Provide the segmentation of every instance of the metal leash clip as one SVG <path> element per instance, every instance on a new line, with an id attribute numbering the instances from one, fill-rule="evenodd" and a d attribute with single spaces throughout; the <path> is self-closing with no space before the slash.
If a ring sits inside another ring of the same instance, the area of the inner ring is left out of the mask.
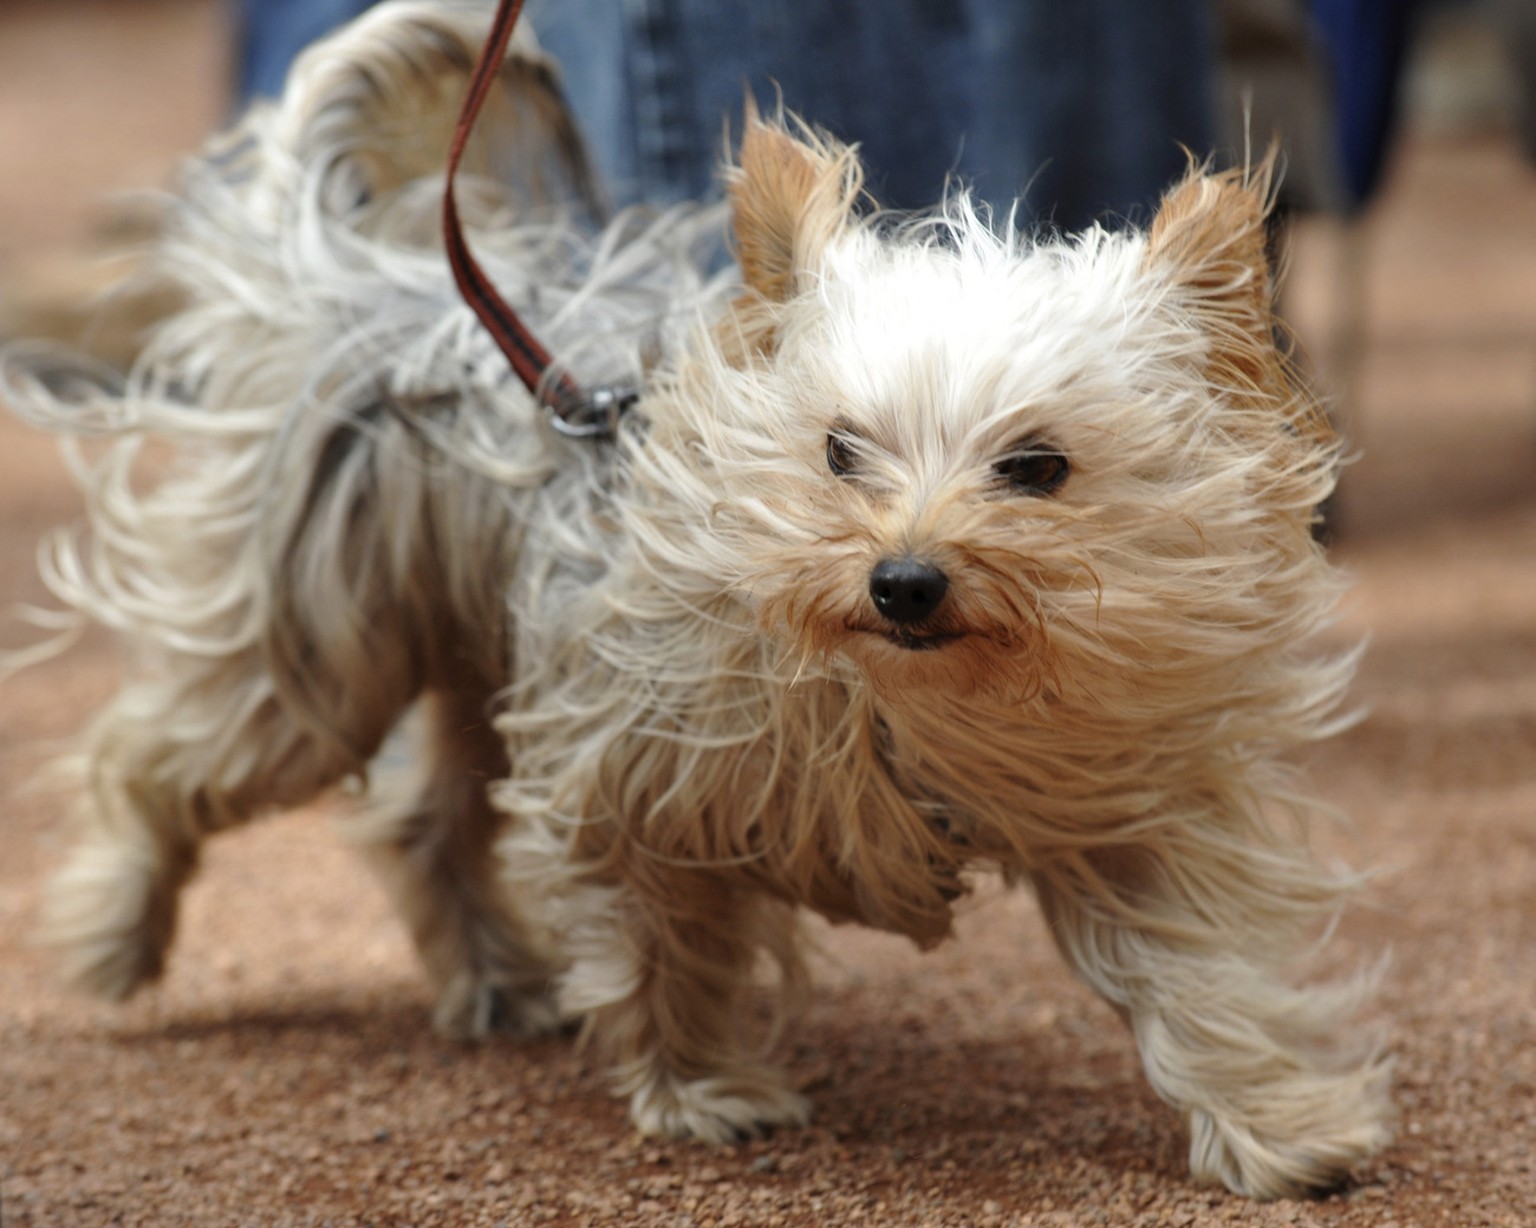
<path id="1" fill-rule="evenodd" d="M 640 399 L 638 390 L 625 386 L 604 385 L 563 396 L 558 395 L 545 402 L 549 410 L 551 427 L 559 434 L 567 438 L 601 441 L 611 441 L 617 438 L 620 418 Z"/>

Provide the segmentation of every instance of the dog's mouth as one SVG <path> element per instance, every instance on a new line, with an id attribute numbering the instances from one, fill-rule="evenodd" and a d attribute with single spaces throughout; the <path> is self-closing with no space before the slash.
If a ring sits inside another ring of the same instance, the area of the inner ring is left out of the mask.
<path id="1" fill-rule="evenodd" d="M 960 633 L 944 632 L 925 632 L 904 628 L 885 629 L 878 632 L 887 642 L 906 651 L 921 652 L 935 651 L 961 638 Z"/>
<path id="2" fill-rule="evenodd" d="M 861 621 L 849 621 L 846 629 L 853 634 L 876 637 L 895 647 L 907 652 L 930 652 L 937 651 L 966 637 L 968 632 L 960 630 L 915 626 L 902 626 L 890 624 L 874 625 Z"/>

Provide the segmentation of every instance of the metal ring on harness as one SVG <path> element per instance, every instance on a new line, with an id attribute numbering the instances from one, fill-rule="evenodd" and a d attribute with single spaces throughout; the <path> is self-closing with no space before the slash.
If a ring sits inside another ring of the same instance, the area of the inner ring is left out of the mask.
<path id="1" fill-rule="evenodd" d="M 550 425 L 559 435 L 574 439 L 612 440 L 617 438 L 620 419 L 639 399 L 639 392 L 631 388 L 601 385 L 582 393 L 575 402 L 566 402 L 556 405 L 545 403 L 550 412 Z"/>

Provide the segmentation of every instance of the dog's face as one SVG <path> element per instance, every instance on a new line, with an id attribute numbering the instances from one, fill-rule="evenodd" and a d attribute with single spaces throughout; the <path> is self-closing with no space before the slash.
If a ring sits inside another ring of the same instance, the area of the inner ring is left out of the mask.
<path id="1" fill-rule="evenodd" d="M 737 321 L 743 335 L 736 359 L 694 391 L 707 417 L 699 450 L 715 462 L 716 527 L 765 626 L 788 637 L 793 651 L 851 662 L 887 699 L 984 692 L 1017 701 L 1089 692 L 1131 703 L 1153 673 L 1179 672 L 1186 659 L 1244 652 L 1244 638 L 1274 622 L 1264 592 L 1309 553 L 1310 510 L 1328 489 L 1332 443 L 1275 354 L 1263 250 L 1263 192 L 1234 177 L 1192 177 L 1170 195 L 1149 234 L 1103 235 L 1040 244 L 996 235 L 960 202 L 942 220 L 887 226 L 855 215 L 859 168 L 850 151 L 753 122 L 732 184 L 739 255 L 750 292 Z"/>

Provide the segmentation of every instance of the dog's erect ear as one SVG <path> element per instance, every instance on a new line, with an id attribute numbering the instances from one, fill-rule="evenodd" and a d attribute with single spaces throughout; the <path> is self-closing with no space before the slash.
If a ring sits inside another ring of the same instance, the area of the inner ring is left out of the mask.
<path id="1" fill-rule="evenodd" d="M 1224 385 L 1264 391 L 1274 376 L 1274 326 L 1266 228 L 1274 166 L 1273 151 L 1256 169 L 1210 173 L 1197 168 L 1166 194 L 1150 230 L 1147 263 L 1172 279 L 1182 308 L 1190 313 L 1212 341 L 1209 376 Z"/>
<path id="2" fill-rule="evenodd" d="M 863 171 L 854 149 L 797 124 L 794 131 L 782 118 L 763 119 L 749 97 L 738 163 L 728 173 L 737 253 L 745 283 L 770 301 L 783 301 L 796 292 L 801 275 L 815 268 L 822 250 L 848 222 L 861 189 Z"/>

